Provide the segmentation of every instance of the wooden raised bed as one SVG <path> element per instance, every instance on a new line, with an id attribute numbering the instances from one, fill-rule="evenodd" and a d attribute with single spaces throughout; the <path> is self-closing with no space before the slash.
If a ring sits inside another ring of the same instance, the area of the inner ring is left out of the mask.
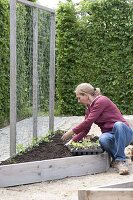
<path id="1" fill-rule="evenodd" d="M 61 179 L 66 177 L 79 176 L 90 174 L 94 174 L 104 172 L 108 170 L 109 166 L 109 158 L 108 154 L 106 152 L 96 155 L 89 155 L 70 157 L 55 159 L 39 161 L 23 163 L 7 165 L 1 165 L 0 168 L 0 187 L 5 187 L 32 183 L 46 181 L 50 180 Z"/>
<path id="2" fill-rule="evenodd" d="M 133 198 L 133 182 L 123 182 L 123 183 L 111 185 L 107 185 L 100 188 L 94 188 L 87 190 L 82 190 L 78 191 L 78 200 L 103 200 L 103 198 L 107 200 L 132 200 Z"/>

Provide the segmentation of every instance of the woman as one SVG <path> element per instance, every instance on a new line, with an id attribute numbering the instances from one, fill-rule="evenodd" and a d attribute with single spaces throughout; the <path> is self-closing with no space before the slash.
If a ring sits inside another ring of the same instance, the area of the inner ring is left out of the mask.
<path id="1" fill-rule="evenodd" d="M 126 163 L 126 159 L 124 151 L 126 146 L 128 146 L 133 140 L 133 132 L 126 120 L 123 117 L 120 111 L 117 107 L 110 99 L 105 96 L 101 95 L 100 89 L 98 88 L 94 88 L 91 84 L 87 83 L 83 83 L 79 85 L 78 85 L 75 91 L 78 102 L 86 106 L 86 112 L 84 121 L 79 124 L 79 125 L 68 131 L 62 136 L 62 140 L 65 141 L 70 138 L 72 137 L 72 139 L 65 145 L 69 145 L 72 141 L 76 142 L 82 140 L 88 133 L 93 123 L 97 124 L 100 128 L 102 133 L 99 138 L 100 146 L 101 144 L 102 148 L 110 154 L 112 158 L 111 166 L 117 168 L 119 172 L 119 174 L 124 175 L 129 173 Z"/>

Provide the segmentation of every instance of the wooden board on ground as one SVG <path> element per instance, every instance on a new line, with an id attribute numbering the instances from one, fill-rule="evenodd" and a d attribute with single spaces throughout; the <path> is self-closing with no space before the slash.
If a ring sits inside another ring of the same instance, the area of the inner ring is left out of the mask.
<path id="1" fill-rule="evenodd" d="M 103 196 L 106 200 L 129 200 L 133 199 L 133 182 L 131 182 L 127 181 L 129 182 L 124 182 L 117 184 L 107 185 L 100 187 L 95 188 L 91 188 L 87 190 L 79 190 L 78 193 L 78 200 L 103 200 Z"/>
<path id="2" fill-rule="evenodd" d="M 78 200 L 104 200 L 102 199 L 109 200 L 132 200 L 133 198 L 133 189 L 131 188 L 103 188 L 99 189 L 101 188 L 95 188 L 97 189 L 93 189 L 82 191 L 84 190 L 78 191 Z"/>
<path id="3" fill-rule="evenodd" d="M 39 161 L 23 163 L 7 165 L 1 165 L 0 168 L 0 187 L 5 187 L 32 183 L 45 181 L 59 179 L 66 178 L 64 177 L 80 176 L 84 175 L 101 173 L 107 171 L 109 168 L 109 157 L 107 153 L 101 153 L 103 154 L 93 155 L 86 155 L 82 156 L 70 157 L 55 159 Z"/>

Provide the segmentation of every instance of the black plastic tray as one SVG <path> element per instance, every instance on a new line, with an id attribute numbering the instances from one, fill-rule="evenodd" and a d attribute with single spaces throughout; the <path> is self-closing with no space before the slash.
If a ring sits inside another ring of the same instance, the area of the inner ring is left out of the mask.
<path id="1" fill-rule="evenodd" d="M 92 148 L 86 149 L 77 149 L 79 150 L 71 149 L 71 148 L 69 145 L 68 148 L 71 152 L 73 156 L 89 155 L 93 155 L 100 154 L 104 152 L 102 148 L 100 147 L 93 149 L 94 148 L 90 149 Z"/>

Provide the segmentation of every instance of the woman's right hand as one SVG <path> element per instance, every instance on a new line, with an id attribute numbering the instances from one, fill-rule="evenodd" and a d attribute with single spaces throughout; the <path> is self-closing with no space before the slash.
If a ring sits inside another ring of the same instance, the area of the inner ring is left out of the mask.
<path id="1" fill-rule="evenodd" d="M 66 132 L 66 133 L 60 138 L 64 141 L 71 137 L 74 133 L 72 130 L 70 130 Z"/>

